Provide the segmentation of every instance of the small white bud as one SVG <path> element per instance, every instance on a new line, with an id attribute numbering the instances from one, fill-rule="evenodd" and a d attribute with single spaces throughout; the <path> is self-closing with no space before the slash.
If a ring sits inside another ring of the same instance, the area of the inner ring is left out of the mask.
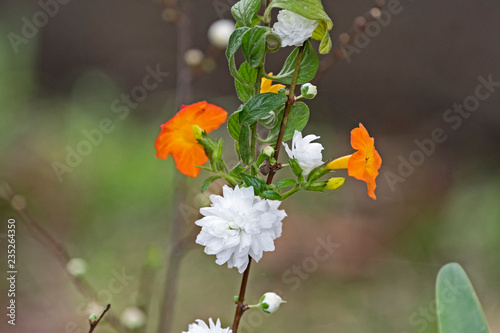
<path id="1" fill-rule="evenodd" d="M 187 65 L 193 67 L 200 65 L 204 58 L 204 55 L 202 51 L 198 49 L 190 49 L 184 53 L 184 60 Z"/>
<path id="2" fill-rule="evenodd" d="M 277 311 L 282 303 L 285 303 L 280 296 L 275 293 L 271 292 L 267 292 L 261 297 L 260 302 L 259 302 L 264 312 L 269 313 L 273 313 Z"/>
<path id="3" fill-rule="evenodd" d="M 80 258 L 73 258 L 68 261 L 68 262 L 66 266 L 67 271 L 72 275 L 75 276 L 81 276 L 85 274 L 87 269 L 87 264 L 85 260 Z"/>
<path id="4" fill-rule="evenodd" d="M 313 99 L 317 94 L 317 88 L 316 86 L 311 84 L 312 83 L 307 83 L 301 86 L 301 93 L 304 98 L 309 99 Z"/>
<path id="5" fill-rule="evenodd" d="M 215 46 L 223 49 L 227 47 L 229 40 L 231 35 L 235 29 L 235 23 L 231 20 L 225 19 L 221 19 L 212 23 L 208 30 L 208 38 L 211 44 Z"/>
<path id="6" fill-rule="evenodd" d="M 146 322 L 146 317 L 144 313 L 139 309 L 136 307 L 127 307 L 122 313 L 120 317 L 120 320 L 123 325 L 132 330 L 140 328 L 144 326 Z"/>
<path id="7" fill-rule="evenodd" d="M 264 155 L 270 158 L 274 156 L 275 150 L 272 146 L 268 146 L 264 148 L 262 152 L 263 154 Z"/>

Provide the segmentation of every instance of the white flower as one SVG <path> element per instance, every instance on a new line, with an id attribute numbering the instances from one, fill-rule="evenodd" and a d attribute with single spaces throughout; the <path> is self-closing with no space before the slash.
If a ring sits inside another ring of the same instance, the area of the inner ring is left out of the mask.
<path id="1" fill-rule="evenodd" d="M 263 296 L 260 301 L 260 304 L 264 305 L 268 305 L 267 306 L 266 308 L 262 308 L 264 312 L 271 313 L 273 313 L 277 311 L 280 305 L 280 304 L 285 303 L 284 302 L 280 296 L 275 293 L 271 292 L 266 292 Z"/>
<path id="2" fill-rule="evenodd" d="M 231 35 L 235 29 L 235 25 L 233 21 L 226 19 L 221 19 L 211 24 L 208 30 L 208 38 L 211 44 L 217 47 L 222 48 L 226 48 L 228 44 Z"/>
<path id="3" fill-rule="evenodd" d="M 281 38 L 281 47 L 290 46 L 301 46 L 306 40 L 312 36 L 314 30 L 318 27 L 319 21 L 308 19 L 291 11 L 285 10 L 281 10 L 278 14 L 276 22 L 273 27 L 273 32 Z"/>
<path id="4" fill-rule="evenodd" d="M 214 324 L 212 318 L 209 318 L 209 326 L 203 321 L 199 319 L 196 320 L 196 323 L 190 324 L 188 327 L 188 331 L 186 332 L 183 331 L 182 333 L 230 333 L 233 331 L 229 328 L 221 328 L 220 318 L 216 320 L 218 321 Z"/>
<path id="5" fill-rule="evenodd" d="M 140 328 L 144 326 L 146 322 L 146 317 L 145 315 L 139 308 L 135 307 L 127 307 L 122 313 L 120 317 L 120 320 L 123 325 L 132 330 Z"/>
<path id="6" fill-rule="evenodd" d="M 202 229 L 195 242 L 205 247 L 205 253 L 217 257 L 216 263 L 221 265 L 227 262 L 229 268 L 236 267 L 240 273 L 244 272 L 249 262 L 249 256 L 258 262 L 262 257 L 264 251 L 274 251 L 274 240 L 281 236 L 282 228 L 282 221 L 286 215 L 285 210 L 278 210 L 281 201 L 262 199 L 254 195 L 254 187 L 242 188 L 236 186 L 234 190 L 227 186 L 223 186 L 223 196 L 211 195 L 210 199 L 212 203 L 211 207 L 200 208 L 200 212 L 204 217 L 196 222 Z"/>
<path id="7" fill-rule="evenodd" d="M 283 143 L 286 151 L 289 157 L 297 160 L 303 171 L 303 176 L 305 177 L 315 168 L 323 164 L 322 159 L 322 155 L 321 151 L 325 148 L 319 143 L 310 143 L 313 141 L 321 137 L 314 135 L 308 135 L 302 138 L 302 133 L 298 131 L 295 131 L 292 141 L 292 148 L 290 149 L 286 143 Z"/>

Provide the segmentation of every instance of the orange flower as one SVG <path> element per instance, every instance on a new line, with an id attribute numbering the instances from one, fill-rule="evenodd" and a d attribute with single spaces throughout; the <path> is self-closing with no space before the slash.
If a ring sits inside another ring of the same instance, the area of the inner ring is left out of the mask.
<path id="1" fill-rule="evenodd" d="M 156 158 L 166 159 L 171 153 L 176 164 L 178 170 L 185 175 L 192 177 L 196 177 L 200 174 L 200 169 L 196 167 L 205 164 L 208 160 L 203 148 L 196 140 L 193 133 L 193 125 L 197 125 L 208 133 L 216 129 L 227 120 L 227 112 L 223 109 L 215 105 L 203 101 L 187 106 L 182 106 L 180 111 L 166 123 L 161 125 L 161 131 L 155 142 L 156 154 Z"/>
<path id="2" fill-rule="evenodd" d="M 262 77 L 261 84 L 261 89 L 260 93 L 268 93 L 266 92 L 278 93 L 278 90 L 285 87 L 284 85 L 278 84 L 272 85 L 272 83 L 273 81 L 264 77 Z M 272 76 L 273 74 L 272 72 L 267 75 Z"/>
<path id="3" fill-rule="evenodd" d="M 376 196 L 374 192 L 376 188 L 376 184 L 375 180 L 379 173 L 378 171 L 382 165 L 382 160 L 379 154 L 375 149 L 374 144 L 374 138 L 371 138 L 364 126 L 360 123 L 358 128 L 353 129 L 351 132 L 351 144 L 354 150 L 358 150 L 353 154 L 339 158 L 329 163 L 326 167 L 328 169 L 340 169 L 347 168 L 349 176 L 366 182 L 368 189 L 368 195 L 375 200 Z"/>

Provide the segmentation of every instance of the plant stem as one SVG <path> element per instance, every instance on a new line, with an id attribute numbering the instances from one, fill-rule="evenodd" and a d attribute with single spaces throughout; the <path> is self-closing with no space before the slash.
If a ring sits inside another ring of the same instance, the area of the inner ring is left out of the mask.
<path id="1" fill-rule="evenodd" d="M 291 190 L 281 195 L 282 199 L 280 200 L 282 201 L 289 197 L 293 194 L 297 192 L 301 189 L 301 187 L 297 185 L 298 186 L 296 186 Z"/>
<path id="2" fill-rule="evenodd" d="M 300 66 L 301 61 L 304 49 L 304 43 L 299 49 L 296 62 L 291 84 L 287 102 L 286 103 L 284 114 L 281 126 L 276 145 L 275 150 L 274 158 L 277 162 L 279 155 L 281 146 L 283 141 L 284 131 L 286 127 L 287 121 L 290 111 L 291 107 L 294 102 L 294 93 L 297 82 Z M 276 168 L 272 168 L 268 176 L 267 183 L 268 185 L 271 184 L 275 173 L 277 172 Z"/>
<path id="3" fill-rule="evenodd" d="M 302 55 L 304 50 L 304 46 L 301 46 L 298 54 L 290 89 L 288 99 L 286 103 L 284 115 L 279 134 L 274 157 L 277 161 L 283 139 L 284 131 L 289 113 L 294 100 L 294 92 L 299 72 Z M 243 303 L 245 295 L 251 265 L 251 259 L 249 256 L 249 263 L 243 274 L 243 276 L 240 291 L 236 305 L 237 306 L 233 323 L 232 330 L 233 333 L 237 333 L 239 323 L 244 312 L 248 307 Z M 271 184 L 276 171 L 272 168 L 267 179 L 266 184 Z M 290 195 L 294 193 L 291 189 Z M 261 78 L 261 74 L 257 77 Z"/>
<path id="4" fill-rule="evenodd" d="M 34 220 L 26 207 L 26 203 L 20 204 L 15 204 L 15 200 L 24 200 L 19 196 L 14 194 L 10 186 L 6 183 L 1 185 L 1 190 L 3 198 L 8 201 L 17 212 L 21 218 L 21 220 L 34 239 L 47 248 L 57 260 L 78 291 L 87 299 L 96 300 L 97 292 L 85 280 L 80 277 L 69 274 L 66 267 L 71 257 L 63 244 L 57 241 L 35 220 Z M 120 323 L 118 318 L 112 315 L 107 315 L 107 321 L 117 332 L 122 332 L 127 329 Z"/>
<path id="5" fill-rule="evenodd" d="M 91 321 L 90 325 L 90 329 L 88 333 L 92 333 L 99 323 L 103 317 L 109 310 L 111 306 L 111 304 L 108 304 L 107 306 L 98 319 L 98 320 L 92 323 Z"/>
<path id="6" fill-rule="evenodd" d="M 237 306 L 233 323 L 232 327 L 232 331 L 233 333 L 237 333 L 237 328 L 238 330 L 239 323 L 244 312 L 247 308 L 243 302 L 245 297 L 246 289 L 248 281 L 249 274 L 252 260 L 249 255 L 249 261 L 248 265 L 243 274 L 242 281 L 238 298 L 236 305 Z"/>

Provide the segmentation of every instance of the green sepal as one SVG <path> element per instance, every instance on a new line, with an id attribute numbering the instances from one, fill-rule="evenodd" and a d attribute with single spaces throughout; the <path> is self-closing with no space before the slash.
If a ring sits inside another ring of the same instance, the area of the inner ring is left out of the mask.
<path id="1" fill-rule="evenodd" d="M 333 171 L 325 168 L 325 166 L 330 162 L 328 161 L 317 167 L 312 170 L 309 174 L 307 178 L 307 180 L 308 182 L 317 180 L 318 179 L 331 172 Z"/>
<path id="2" fill-rule="evenodd" d="M 293 158 L 289 160 L 289 162 L 292 172 L 297 176 L 300 183 L 304 182 L 304 178 L 302 174 L 303 171 L 298 162 L 295 158 Z"/>
<path id="3" fill-rule="evenodd" d="M 282 180 L 281 180 L 276 184 L 276 188 L 279 189 L 287 187 L 296 185 L 297 184 L 296 180 L 292 179 L 284 179 Z"/>

